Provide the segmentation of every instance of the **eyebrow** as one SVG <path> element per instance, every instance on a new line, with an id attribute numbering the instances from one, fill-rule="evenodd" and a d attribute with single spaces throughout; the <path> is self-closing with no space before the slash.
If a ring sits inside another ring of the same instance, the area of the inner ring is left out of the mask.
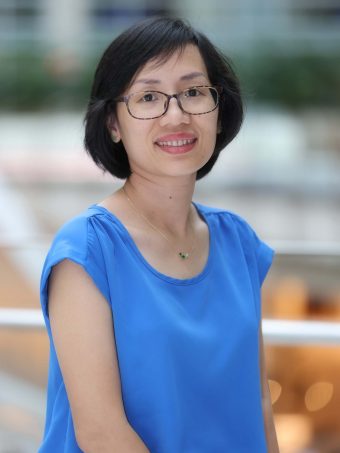
<path id="1" fill-rule="evenodd" d="M 202 77 L 206 78 L 205 74 L 201 72 L 194 72 L 187 74 L 181 77 L 180 80 L 191 80 L 195 78 Z"/>
<path id="2" fill-rule="evenodd" d="M 201 72 L 191 72 L 191 73 L 183 75 L 180 79 L 182 82 L 182 80 L 186 81 L 187 80 L 191 80 L 200 77 L 204 76 L 202 77 L 206 78 L 205 74 Z M 161 80 L 155 79 L 151 79 L 146 78 L 142 79 L 139 79 L 134 82 L 133 85 L 142 83 L 145 84 L 150 85 L 157 84 L 161 83 Z"/>

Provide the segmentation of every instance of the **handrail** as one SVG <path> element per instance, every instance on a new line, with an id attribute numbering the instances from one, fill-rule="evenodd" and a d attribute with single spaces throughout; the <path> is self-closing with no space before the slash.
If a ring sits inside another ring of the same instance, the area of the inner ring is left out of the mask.
<path id="1" fill-rule="evenodd" d="M 43 316 L 41 310 L 37 309 L 8 308 L 0 308 L 0 328 L 23 329 L 31 329 L 35 330 L 44 328 L 44 321 Z"/>
<path id="2" fill-rule="evenodd" d="M 264 338 L 269 344 L 282 345 L 313 344 L 316 345 L 340 345 L 340 322 L 310 321 L 292 320 L 263 319 L 262 324 Z"/>
<path id="3" fill-rule="evenodd" d="M 334 322 L 290 320 L 264 319 L 262 323 L 264 339 L 267 343 L 279 345 L 302 344 L 321 344 L 336 345 L 340 344 L 340 323 Z M 326 257 L 340 259 L 340 243 L 291 241 L 276 241 L 271 243 L 272 247 L 276 250 L 276 256 Z M 39 330 L 44 329 L 44 321 L 41 310 L 37 309 L 26 309 L 0 308 L 0 328 Z M 0 238 L 0 249 L 3 248 L 15 249 L 20 248 L 36 248 L 44 246 L 48 247 L 51 238 L 45 236 L 32 238 L 4 237 Z"/>
<path id="4" fill-rule="evenodd" d="M 340 242 L 312 241 L 290 241 L 281 240 L 277 241 L 269 241 L 270 245 L 275 249 L 277 255 L 287 256 L 316 257 L 325 257 L 340 258 Z"/>
<path id="5" fill-rule="evenodd" d="M 47 235 L 41 236 L 29 236 L 25 237 L 21 236 L 20 237 L 12 236 L 6 236 L 2 235 L 0 239 L 0 249 L 7 249 L 11 250 L 24 249 L 24 250 L 29 249 L 36 249 L 49 246 L 53 238 L 54 237 Z"/>
<path id="6" fill-rule="evenodd" d="M 274 240 L 272 241 L 267 241 L 273 248 L 278 256 L 325 257 L 340 258 L 340 242 L 312 241 L 296 241 Z M 31 249 L 44 247 L 48 247 L 53 239 L 53 237 L 48 235 L 31 237 L 24 237 L 6 236 L 2 235 L 0 239 L 0 249 Z"/>
<path id="7" fill-rule="evenodd" d="M 334 345 L 340 345 L 340 322 L 307 321 L 264 319 L 262 323 L 264 338 L 267 344 L 284 345 L 307 345 L 311 344 Z M 45 329 L 44 320 L 41 310 L 37 309 L 22 309 L 0 308 L 0 328 L 39 330 Z"/>

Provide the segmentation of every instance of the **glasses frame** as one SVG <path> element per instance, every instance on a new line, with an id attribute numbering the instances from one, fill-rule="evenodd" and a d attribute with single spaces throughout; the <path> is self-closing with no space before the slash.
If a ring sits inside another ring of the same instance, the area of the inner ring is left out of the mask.
<path id="1" fill-rule="evenodd" d="M 201 85 L 197 85 L 188 88 L 178 93 L 172 94 L 170 95 L 166 93 L 156 90 L 145 90 L 132 93 L 128 95 L 118 97 L 118 98 L 114 99 L 115 102 L 124 102 L 127 108 L 128 112 L 133 118 L 141 120 L 149 120 L 159 118 L 166 114 L 168 110 L 171 98 L 176 98 L 178 106 L 181 110 L 183 112 L 190 115 L 201 115 L 209 113 L 213 111 L 218 107 L 221 93 L 222 92 L 222 88 L 218 86 Z M 160 115 L 148 118 L 140 118 L 133 115 L 130 110 L 129 105 L 129 99 L 134 95 L 138 93 L 148 93 L 153 92 L 158 93 L 164 95 L 167 99 L 164 112 Z M 183 93 L 192 89 L 196 89 L 197 88 L 207 88 L 215 90 L 217 98 L 216 104 L 214 108 L 206 112 L 202 113 L 191 113 L 186 111 L 181 104 L 180 97 Z"/>

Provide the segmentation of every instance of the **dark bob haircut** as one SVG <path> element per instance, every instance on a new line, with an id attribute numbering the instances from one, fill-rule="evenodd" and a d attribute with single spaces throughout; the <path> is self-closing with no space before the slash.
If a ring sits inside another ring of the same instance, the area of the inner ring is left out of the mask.
<path id="1" fill-rule="evenodd" d="M 85 148 L 97 165 L 102 169 L 119 178 L 127 178 L 131 173 L 127 154 L 122 142 L 113 143 L 107 126 L 109 117 L 115 113 L 116 107 L 114 100 L 127 89 L 135 75 L 150 60 L 164 61 L 176 52 L 181 51 L 189 44 L 197 46 L 207 69 L 208 74 L 211 84 L 222 88 L 219 106 L 219 125 L 221 130 L 217 135 L 215 148 L 212 157 L 197 173 L 197 179 L 202 178 L 211 170 L 219 155 L 220 151 L 230 143 L 237 134 L 241 126 L 243 118 L 243 108 L 238 80 L 230 64 L 220 51 L 215 48 L 205 35 L 195 30 L 181 19 L 163 17 L 147 19 L 129 28 L 115 39 L 105 51 L 99 63 L 95 73 L 91 94 L 85 117 Z"/>

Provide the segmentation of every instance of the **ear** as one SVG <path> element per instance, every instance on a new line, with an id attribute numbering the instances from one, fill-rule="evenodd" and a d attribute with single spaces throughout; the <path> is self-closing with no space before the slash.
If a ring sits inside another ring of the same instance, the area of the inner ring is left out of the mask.
<path id="1" fill-rule="evenodd" d="M 111 114 L 108 119 L 107 123 L 107 127 L 113 142 L 116 143 L 118 143 L 121 139 L 121 135 L 119 129 L 118 123 L 116 118 L 114 114 Z"/>
<path id="2" fill-rule="evenodd" d="M 222 128 L 220 120 L 219 120 L 217 124 L 217 134 L 220 134 L 222 132 Z"/>

